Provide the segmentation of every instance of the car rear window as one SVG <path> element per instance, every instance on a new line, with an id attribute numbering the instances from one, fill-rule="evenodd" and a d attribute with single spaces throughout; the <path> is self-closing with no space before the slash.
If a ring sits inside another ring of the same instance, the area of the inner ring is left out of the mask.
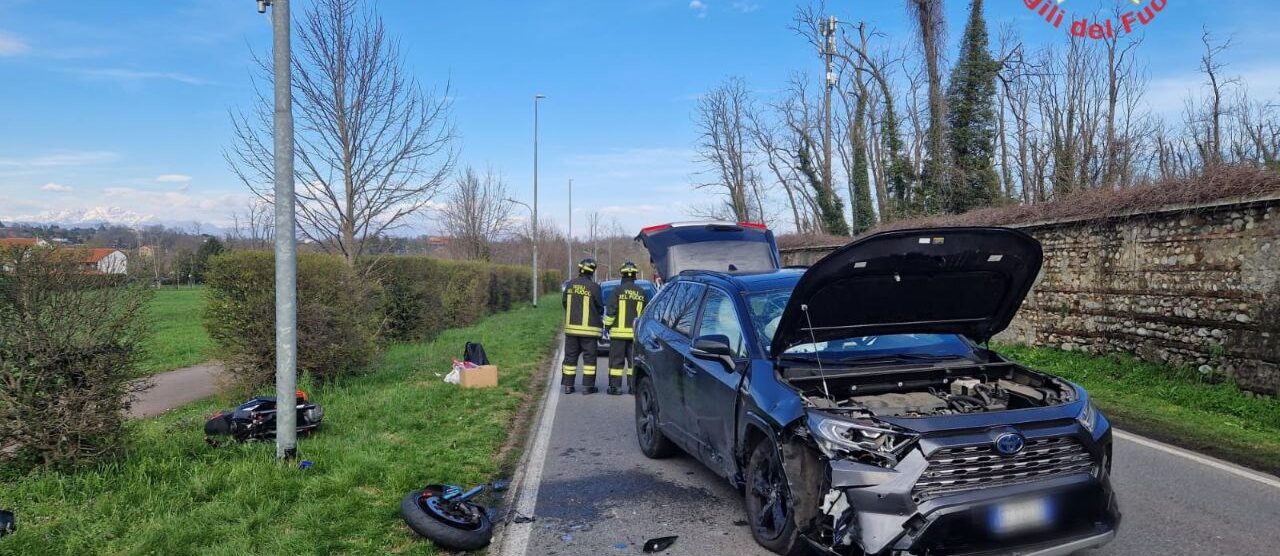
<path id="1" fill-rule="evenodd" d="M 668 251 L 670 274 L 674 276 L 685 270 L 706 270 L 724 272 L 761 272 L 776 269 L 771 244 L 764 242 L 732 241 L 704 241 L 671 246 Z"/>

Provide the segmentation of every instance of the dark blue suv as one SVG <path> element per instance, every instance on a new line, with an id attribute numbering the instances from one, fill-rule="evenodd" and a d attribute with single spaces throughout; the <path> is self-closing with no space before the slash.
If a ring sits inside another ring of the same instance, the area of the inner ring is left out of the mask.
<path id="1" fill-rule="evenodd" d="M 1111 541 L 1120 519 L 1110 481 L 1111 428 L 1080 386 L 1009 361 L 985 346 L 988 339 L 1007 326 L 1040 271 L 1041 245 L 1023 232 L 993 227 L 889 231 L 853 242 L 805 270 L 770 268 L 724 260 L 725 245 L 702 270 L 695 259 L 671 276 L 637 323 L 635 416 L 639 444 L 646 457 L 661 458 L 682 449 L 742 489 L 753 535 L 758 543 L 780 554 L 974 554 L 978 553 L 1067 554 Z M 660 272 L 675 240 L 655 241 L 656 230 L 641 235 Z"/>

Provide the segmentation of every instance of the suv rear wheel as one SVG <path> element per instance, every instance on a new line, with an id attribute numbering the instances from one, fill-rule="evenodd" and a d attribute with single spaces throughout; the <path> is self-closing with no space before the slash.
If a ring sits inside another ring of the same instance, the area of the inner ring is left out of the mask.
<path id="1" fill-rule="evenodd" d="M 745 503 L 752 534 L 757 543 L 772 551 L 785 556 L 798 556 L 808 553 L 807 545 L 800 539 L 794 516 L 793 501 L 780 457 L 772 444 L 768 440 L 757 443 L 752 452 L 746 470 Z"/>
<path id="2" fill-rule="evenodd" d="M 641 376 L 636 387 L 635 400 L 635 409 L 636 429 L 639 445 L 642 451 L 648 458 L 657 459 L 668 457 L 675 453 L 676 447 L 660 430 L 658 424 L 659 409 L 657 396 L 651 379 L 646 376 Z"/>

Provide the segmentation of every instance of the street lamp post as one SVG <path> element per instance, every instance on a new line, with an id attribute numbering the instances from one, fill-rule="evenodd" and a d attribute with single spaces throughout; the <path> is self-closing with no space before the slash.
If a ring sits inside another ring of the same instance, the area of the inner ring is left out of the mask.
<path id="1" fill-rule="evenodd" d="M 294 129 L 292 112 L 290 64 L 291 60 L 289 0 L 258 0 L 258 11 L 263 14 L 269 5 L 272 9 L 274 89 L 274 174 L 276 349 L 276 397 L 279 408 L 292 407 L 296 394 L 297 337 L 296 332 L 296 258 L 294 172 Z M 285 460 L 296 458 L 296 411 L 282 410 L 276 414 L 276 457 Z"/>
<path id="2" fill-rule="evenodd" d="M 544 94 L 534 94 L 534 135 L 533 139 L 534 157 L 533 197 L 532 216 L 532 230 L 531 235 L 533 242 L 533 256 L 531 286 L 532 305 L 537 308 L 538 300 L 538 286 L 539 282 L 538 269 L 538 243 L 539 237 L 538 218 L 538 108 L 540 100 L 546 98 Z"/>

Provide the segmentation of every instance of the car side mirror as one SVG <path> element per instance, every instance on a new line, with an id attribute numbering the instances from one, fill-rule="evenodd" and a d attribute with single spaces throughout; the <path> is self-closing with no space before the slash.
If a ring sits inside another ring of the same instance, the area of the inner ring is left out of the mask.
<path id="1" fill-rule="evenodd" d="M 730 372 L 736 370 L 735 354 L 726 335 L 717 334 L 701 336 L 695 339 L 692 345 L 690 354 L 701 359 L 720 361 Z"/>

